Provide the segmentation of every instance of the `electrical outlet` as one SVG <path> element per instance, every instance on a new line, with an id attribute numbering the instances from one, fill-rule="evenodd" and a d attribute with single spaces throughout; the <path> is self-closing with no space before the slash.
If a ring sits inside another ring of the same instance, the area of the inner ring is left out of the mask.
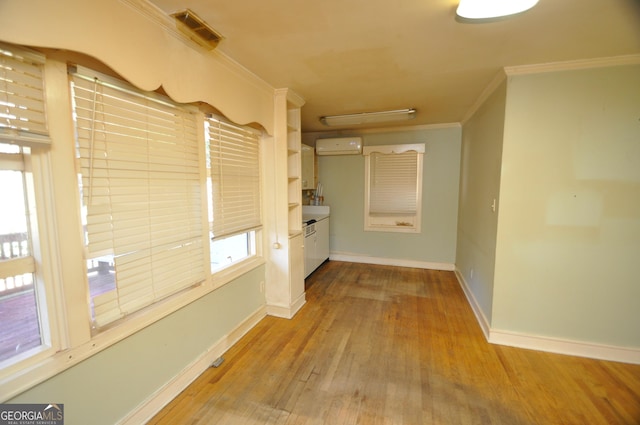
<path id="1" fill-rule="evenodd" d="M 470 279 L 473 279 L 474 270 L 473 267 L 470 271 Z"/>
<path id="2" fill-rule="evenodd" d="M 262 281 L 260 283 L 260 292 L 263 293 L 264 293 L 265 289 L 265 283 L 266 282 Z"/>

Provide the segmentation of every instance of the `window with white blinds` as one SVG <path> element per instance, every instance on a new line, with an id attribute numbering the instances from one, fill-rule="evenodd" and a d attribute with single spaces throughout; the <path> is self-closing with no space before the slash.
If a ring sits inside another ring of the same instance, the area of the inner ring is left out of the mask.
<path id="1" fill-rule="evenodd" d="M 259 133 L 253 129 L 233 124 L 217 117 L 208 117 L 207 122 L 207 131 L 209 156 L 208 160 L 211 174 L 211 194 L 212 214 L 211 229 L 214 239 L 219 239 L 257 229 L 261 226 L 261 206 L 260 183 L 259 150 Z"/>
<path id="2" fill-rule="evenodd" d="M 0 142 L 16 144 L 23 146 L 46 146 L 51 144 L 46 120 L 45 97 L 43 71 L 45 57 L 38 53 L 0 43 Z"/>
<path id="3" fill-rule="evenodd" d="M 364 147 L 366 183 L 365 206 L 365 230 L 419 232 L 420 226 L 422 175 L 422 158 L 424 150 L 424 145 L 396 145 Z"/>
<path id="4" fill-rule="evenodd" d="M 94 321 L 97 327 L 110 323 L 170 295 L 201 282 L 205 279 L 202 237 L 202 216 L 196 115 L 191 110 L 155 93 L 143 93 L 125 83 L 78 67 L 71 72 L 81 193 L 84 213 L 88 271 Z"/>

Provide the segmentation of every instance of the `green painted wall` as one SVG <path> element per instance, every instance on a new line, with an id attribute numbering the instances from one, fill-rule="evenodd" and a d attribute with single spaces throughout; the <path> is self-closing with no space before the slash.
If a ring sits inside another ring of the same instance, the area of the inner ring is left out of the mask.
<path id="1" fill-rule="evenodd" d="M 12 403 L 64 403 L 66 424 L 112 425 L 129 413 L 203 354 L 215 343 L 234 329 L 265 303 L 264 296 L 260 290 L 260 282 L 264 280 L 264 265 L 244 275 L 170 315 L 7 402 Z"/>
<path id="2" fill-rule="evenodd" d="M 636 273 L 640 250 L 640 65 L 513 76 L 509 77 L 504 136 L 492 320 L 493 329 L 625 347 L 640 348 L 640 281 Z"/>
<path id="3" fill-rule="evenodd" d="M 487 321 L 487 325 L 491 322 L 492 310 L 496 240 L 498 221 L 497 209 L 500 203 L 500 174 L 501 168 L 503 135 L 506 101 L 506 79 L 465 124 L 462 133 L 462 148 L 460 194 L 458 224 L 456 266 L 472 293 Z M 496 212 L 491 209 L 495 198 Z"/>
<path id="4" fill-rule="evenodd" d="M 460 126 L 388 132 L 369 132 L 361 134 L 364 145 L 376 145 L 418 143 L 425 143 L 423 178 L 423 205 L 422 230 L 420 234 L 410 234 L 383 232 L 364 232 L 364 157 L 360 155 L 336 156 L 324 156 L 319 158 L 319 179 L 324 188 L 325 204 L 331 206 L 330 231 L 330 248 L 332 253 L 426 262 L 451 264 L 455 263 L 460 153 Z"/>

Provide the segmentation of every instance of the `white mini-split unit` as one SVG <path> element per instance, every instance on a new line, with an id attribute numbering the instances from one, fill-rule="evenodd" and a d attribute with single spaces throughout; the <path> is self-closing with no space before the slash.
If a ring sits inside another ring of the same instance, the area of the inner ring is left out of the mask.
<path id="1" fill-rule="evenodd" d="M 315 149 L 317 155 L 354 155 L 362 153 L 362 139 L 359 137 L 346 137 L 344 138 L 337 138 L 317 139 Z"/>

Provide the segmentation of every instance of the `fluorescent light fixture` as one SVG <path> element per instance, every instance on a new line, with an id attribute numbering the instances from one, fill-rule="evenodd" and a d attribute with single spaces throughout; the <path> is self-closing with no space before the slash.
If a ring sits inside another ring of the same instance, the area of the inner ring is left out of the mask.
<path id="1" fill-rule="evenodd" d="M 459 17 L 470 19 L 484 19 L 500 17 L 520 13 L 525 11 L 535 6 L 539 0 L 460 0 L 459 5 L 456 12 Z"/>
<path id="2" fill-rule="evenodd" d="M 324 116 L 319 119 L 325 126 L 336 126 L 355 125 L 387 122 L 408 120 L 414 118 L 415 118 L 416 110 L 412 108 L 408 109 L 395 110 L 376 112 L 368 112 L 342 115 Z"/>

